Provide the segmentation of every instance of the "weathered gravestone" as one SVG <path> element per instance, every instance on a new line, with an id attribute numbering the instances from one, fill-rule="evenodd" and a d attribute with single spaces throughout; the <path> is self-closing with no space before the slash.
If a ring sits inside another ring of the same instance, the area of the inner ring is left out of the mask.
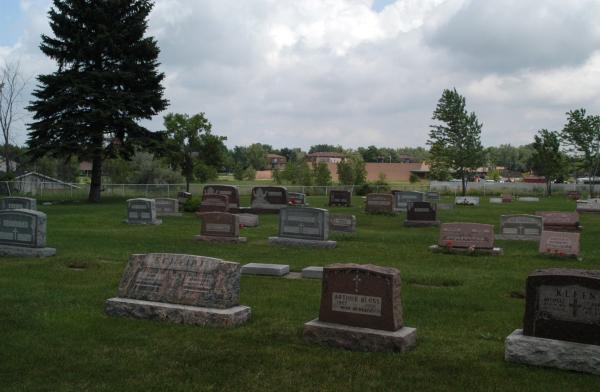
<path id="1" fill-rule="evenodd" d="M 527 202 L 539 202 L 539 197 L 520 197 L 519 196 L 518 201 Z"/>
<path id="2" fill-rule="evenodd" d="M 582 230 L 579 220 L 579 216 L 577 212 L 544 211 L 535 213 L 543 218 L 544 230 L 549 231 L 559 231 L 576 232 Z"/>
<path id="3" fill-rule="evenodd" d="M 577 200 L 581 198 L 581 193 L 578 191 L 568 191 L 567 194 L 567 198 L 571 199 L 572 200 Z"/>
<path id="4" fill-rule="evenodd" d="M 150 224 L 157 225 L 162 223 L 162 220 L 156 218 L 156 208 L 154 199 L 140 198 L 127 200 L 127 208 L 128 218 L 125 222 L 129 224 Z"/>
<path id="5" fill-rule="evenodd" d="M 212 193 L 207 194 L 203 194 L 203 198 L 201 204 L 198 208 L 197 213 L 212 212 L 228 212 L 230 203 L 229 204 L 228 196 L 222 194 Z"/>
<path id="6" fill-rule="evenodd" d="M 352 199 L 352 192 L 345 190 L 329 190 L 329 201 L 328 206 L 335 206 L 350 207 Z"/>
<path id="7" fill-rule="evenodd" d="M 259 216 L 255 214 L 245 213 L 237 213 L 239 214 L 235 214 L 239 217 L 239 222 L 241 226 L 246 227 L 257 227 L 259 224 Z"/>
<path id="8" fill-rule="evenodd" d="M 331 231 L 346 232 L 352 233 L 356 232 L 356 218 L 354 215 L 344 214 L 329 214 L 329 228 Z"/>
<path id="9" fill-rule="evenodd" d="M 9 209 L 5 210 L 0 210 L 0 256 L 46 257 L 55 255 L 56 249 L 46 247 L 46 237 L 47 217 L 45 213 L 39 211 L 20 209 Z"/>
<path id="10" fill-rule="evenodd" d="M 427 201 L 431 202 L 435 202 L 435 203 L 439 202 L 440 198 L 440 194 L 437 192 L 436 192 L 430 191 L 432 192 L 427 192 L 425 196 Z"/>
<path id="11" fill-rule="evenodd" d="M 246 242 L 248 238 L 239 236 L 240 229 L 239 218 L 237 215 L 224 212 L 208 212 L 204 213 L 198 213 L 197 216 L 202 220 L 201 229 L 201 234 L 195 237 L 197 240 L 213 242 Z"/>
<path id="12" fill-rule="evenodd" d="M 577 203 L 576 211 L 582 213 L 600 213 L 600 198 L 591 198 L 593 199 L 583 200 L 578 200 Z"/>
<path id="13" fill-rule="evenodd" d="M 304 324 L 304 340 L 308 342 L 359 351 L 394 351 L 405 352 L 416 345 L 416 329 L 404 326 L 400 291 L 402 286 L 398 269 L 381 267 L 373 265 L 347 264 L 334 264 L 324 268 L 320 309 L 318 318 Z"/>
<path id="14" fill-rule="evenodd" d="M 437 211 L 437 205 L 432 203 L 421 201 L 417 201 L 415 202 L 408 202 L 407 209 L 407 217 L 404 222 L 404 226 L 409 227 L 422 227 L 439 226 L 440 222 L 436 217 Z"/>
<path id="15" fill-rule="evenodd" d="M 292 192 L 288 192 L 288 204 L 294 206 L 304 206 L 309 204 L 307 203 L 306 202 L 306 196 L 304 193 Z"/>
<path id="16" fill-rule="evenodd" d="M 252 189 L 251 200 L 251 206 L 252 212 L 278 212 L 279 210 L 288 206 L 288 196 L 287 189 L 283 187 L 255 187 Z"/>
<path id="17" fill-rule="evenodd" d="M 496 235 L 496 239 L 505 240 L 539 241 L 543 228 L 543 218 L 535 215 L 502 215 L 500 225 L 500 234 Z"/>
<path id="18" fill-rule="evenodd" d="M 550 231 L 544 230 L 541 235 L 539 246 L 539 253 L 558 256 L 578 257 L 580 253 L 580 233 L 574 232 L 568 232 Z"/>
<path id="19" fill-rule="evenodd" d="M 480 198 L 476 196 L 459 196 L 455 197 L 455 204 L 458 205 L 479 206 L 480 202 Z"/>
<path id="20" fill-rule="evenodd" d="M 306 207 L 307 208 L 296 208 L 290 207 L 281 209 L 279 215 L 279 233 L 277 237 L 269 237 L 269 244 L 276 244 L 298 246 L 302 246 L 332 248 L 336 246 L 336 241 L 328 240 L 329 232 L 329 214 L 327 210 L 323 209 Z"/>
<path id="21" fill-rule="evenodd" d="M 403 191 L 393 190 L 392 194 L 394 197 L 394 211 L 407 211 L 407 206 L 409 202 L 421 201 L 425 201 L 425 193 L 421 192 L 409 191 Z"/>
<path id="22" fill-rule="evenodd" d="M 600 374 L 600 270 L 555 269 L 536 270 L 528 276 L 526 287 L 526 302 L 523 329 L 517 329 L 506 339 L 505 350 L 505 360 L 513 362 Z"/>
<path id="23" fill-rule="evenodd" d="M 502 249 L 494 246 L 494 230 L 492 225 L 475 223 L 442 223 L 438 243 L 439 244 L 430 246 L 429 249 L 435 252 L 444 251 L 454 253 L 488 253 L 494 255 L 502 255 Z"/>
<path id="24" fill-rule="evenodd" d="M 394 214 L 394 198 L 392 194 L 383 194 L 371 193 L 367 194 L 365 204 L 365 213 L 373 213 Z"/>
<path id="25" fill-rule="evenodd" d="M 106 300 L 106 313 L 112 316 L 121 316 L 186 324 L 220 327 L 230 327 L 242 324 L 249 319 L 251 312 L 249 307 L 239 305 L 240 281 L 240 264 L 209 257 L 179 254 L 156 254 L 137 254 L 131 255 L 118 289 L 118 296 Z"/>
<path id="26" fill-rule="evenodd" d="M 36 199 L 25 197 L 16 197 L 12 196 L 10 197 L 4 197 L 0 202 L 0 209 L 4 210 L 5 209 L 20 209 L 33 210 L 37 210 L 37 203 Z"/>
<path id="27" fill-rule="evenodd" d="M 239 208 L 240 204 L 240 199 L 238 187 L 234 186 L 226 185 L 206 185 L 203 189 L 203 201 L 205 196 L 214 194 L 227 196 L 228 204 L 228 209 L 234 209 Z"/>
<path id="28" fill-rule="evenodd" d="M 155 198 L 156 214 L 158 216 L 179 216 L 183 215 L 179 212 L 179 204 L 177 199 L 171 198 Z"/>
<path id="29" fill-rule="evenodd" d="M 275 276 L 280 277 L 289 274 L 290 270 L 289 265 L 285 264 L 258 263 L 248 263 L 242 267 L 242 274 L 249 275 L 258 275 Z"/>
<path id="30" fill-rule="evenodd" d="M 502 194 L 501 197 L 502 203 L 512 203 L 513 199 L 513 198 L 512 194 Z"/>

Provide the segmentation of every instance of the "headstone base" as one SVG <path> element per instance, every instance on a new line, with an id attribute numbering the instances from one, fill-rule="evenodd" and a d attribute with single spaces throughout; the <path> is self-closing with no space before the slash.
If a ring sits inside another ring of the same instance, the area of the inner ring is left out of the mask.
<path id="1" fill-rule="evenodd" d="M 519 363 L 538 366 L 549 367 L 595 374 L 600 376 L 600 346 L 550 339 L 527 336 L 523 335 L 522 330 L 518 329 L 506 338 L 505 345 L 505 360 L 509 362 Z"/>
<path id="2" fill-rule="evenodd" d="M 126 317 L 159 321 L 163 321 L 173 323 L 217 327 L 234 327 L 242 324 L 249 320 L 251 313 L 250 307 L 246 306 L 237 306 L 225 309 L 199 307 L 123 298 L 115 297 L 106 300 L 106 313 L 111 316 Z"/>
<path id="3" fill-rule="evenodd" d="M 315 319 L 304 324 L 303 338 L 305 342 L 333 347 L 337 347 L 355 351 L 374 352 L 405 352 L 416 346 L 416 328 L 404 327 L 396 331 L 389 331 L 350 326 L 340 324 L 324 322 Z"/>
<path id="4" fill-rule="evenodd" d="M 457 253 L 478 254 L 503 255 L 503 248 L 495 247 L 490 249 L 476 248 L 478 249 L 464 248 L 458 248 L 454 247 L 450 248 L 446 247 L 442 247 L 438 245 L 429 245 L 429 250 L 435 253 L 442 253 L 440 252 L 449 253 Z"/>
<path id="5" fill-rule="evenodd" d="M 282 237 L 269 237 L 268 240 L 269 244 L 273 245 L 272 244 L 288 246 L 313 247 L 324 248 L 335 248 L 337 244 L 337 241 L 327 240 L 311 240 L 301 239 Z"/>
<path id="6" fill-rule="evenodd" d="M 541 236 L 537 235 L 528 235 L 506 234 L 498 234 L 494 236 L 496 240 L 522 241 L 532 241 L 539 242 Z"/>
<path id="7" fill-rule="evenodd" d="M 162 213 L 157 213 L 157 216 L 161 217 L 168 216 L 180 217 L 184 215 L 180 212 L 176 212 L 170 213 L 160 212 Z"/>
<path id="8" fill-rule="evenodd" d="M 582 208 L 578 208 L 577 207 L 576 212 L 581 213 L 600 213 L 600 209 L 590 209 Z"/>
<path id="9" fill-rule="evenodd" d="M 323 275 L 323 267 L 314 266 L 310 266 L 302 269 L 302 278 L 318 279 L 322 279 Z"/>
<path id="10" fill-rule="evenodd" d="M 230 213 L 239 214 L 245 213 L 250 214 L 279 214 L 279 212 L 280 208 L 261 208 L 245 207 L 242 207 L 238 208 L 230 208 L 229 211 Z"/>
<path id="11" fill-rule="evenodd" d="M 160 219 L 156 219 L 152 221 L 147 221 L 129 220 L 128 219 L 123 221 L 123 222 L 128 224 L 143 225 L 158 225 L 162 224 L 162 220 Z"/>
<path id="12" fill-rule="evenodd" d="M 56 249 L 47 247 L 41 248 L 33 248 L 16 246 L 6 245 L 0 245 L 0 256 L 10 256 L 33 257 L 48 257 L 56 255 Z"/>
<path id="13" fill-rule="evenodd" d="M 437 227 L 441 224 L 439 220 L 433 221 L 423 221 L 409 220 L 405 220 L 404 222 L 404 226 L 407 227 Z"/>
<path id="14" fill-rule="evenodd" d="M 289 265 L 278 264 L 258 263 L 249 263 L 241 267 L 241 273 L 244 274 L 256 275 L 279 276 L 283 276 L 289 273 L 290 270 Z"/>
<path id="15" fill-rule="evenodd" d="M 235 237 L 219 236 L 197 235 L 196 234 L 195 239 L 199 241 L 210 242 L 218 242 L 241 243 L 246 243 L 247 241 L 247 237 Z"/>

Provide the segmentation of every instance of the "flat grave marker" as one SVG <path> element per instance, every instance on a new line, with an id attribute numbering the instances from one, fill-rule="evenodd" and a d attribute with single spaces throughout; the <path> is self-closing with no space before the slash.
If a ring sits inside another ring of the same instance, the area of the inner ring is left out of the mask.
<path id="1" fill-rule="evenodd" d="M 251 311 L 249 307 L 239 305 L 240 280 L 240 264 L 209 257 L 178 254 L 135 254 L 131 256 L 119 285 L 117 297 L 106 300 L 106 313 L 111 316 L 128 317 L 185 324 L 220 327 L 230 327 L 244 324 L 250 317 Z"/>
<path id="2" fill-rule="evenodd" d="M 392 268 L 388 268 L 371 265 L 349 264 L 334 264 L 324 268 L 319 318 L 308 322 L 304 326 L 304 340 L 310 343 L 325 345 L 360 351 L 407 351 L 416 345 L 416 329 L 404 327 L 400 292 L 401 286 L 399 270 Z"/>
<path id="3" fill-rule="evenodd" d="M 525 202 L 539 202 L 539 197 L 520 197 L 519 196 L 518 201 Z"/>
<path id="4" fill-rule="evenodd" d="M 290 271 L 289 265 L 285 264 L 254 263 L 247 263 L 242 268 L 242 274 L 249 275 L 258 275 L 275 276 L 279 277 L 287 275 Z"/>

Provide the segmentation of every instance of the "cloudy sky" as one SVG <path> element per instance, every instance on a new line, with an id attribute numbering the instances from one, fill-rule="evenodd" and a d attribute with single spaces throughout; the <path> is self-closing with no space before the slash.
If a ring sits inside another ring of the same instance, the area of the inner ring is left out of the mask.
<path id="1" fill-rule="evenodd" d="M 216 133 L 227 136 L 229 147 L 259 142 L 279 147 L 304 147 L 324 143 L 355 147 L 369 145 L 394 147 L 426 145 L 432 112 L 444 88 L 455 88 L 466 97 L 468 111 L 475 111 L 483 125 L 482 139 L 485 145 L 530 143 L 538 128 L 561 129 L 565 122 L 565 112 L 582 106 L 597 115 L 600 109 L 600 0 L 203 0 L 157 0 L 150 19 L 150 33 L 158 40 L 167 96 L 171 104 L 167 111 L 189 113 L 205 112 Z M 33 88 L 36 74 L 53 72 L 55 66 L 38 51 L 40 33 L 49 33 L 47 16 L 50 0 L 0 0 L 0 61 L 18 59 Z M 151 130 L 161 130 L 161 115 L 147 124 Z M 22 143 L 26 138 L 26 129 L 20 127 L 15 141 Z"/>

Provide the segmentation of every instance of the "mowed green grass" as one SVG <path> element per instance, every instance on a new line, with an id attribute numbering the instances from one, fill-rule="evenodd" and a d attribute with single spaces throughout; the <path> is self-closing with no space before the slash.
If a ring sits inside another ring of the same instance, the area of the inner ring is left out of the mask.
<path id="1" fill-rule="evenodd" d="M 123 224 L 127 209 L 124 200 L 107 200 L 97 205 L 73 203 L 39 207 L 48 214 L 48 245 L 58 249 L 57 256 L 44 259 L 1 258 L 0 262 L 0 389 L 9 391 L 166 390 L 209 390 L 437 391 L 598 391 L 598 376 L 505 363 L 503 339 L 522 324 L 524 280 L 535 269 L 553 267 L 600 269 L 600 215 L 582 215 L 582 238 L 583 260 L 550 258 L 538 255 L 535 243 L 498 241 L 506 253 L 502 257 L 431 254 L 427 248 L 436 242 L 438 228 L 403 228 L 403 216 L 364 215 L 361 198 L 354 198 L 354 208 L 331 208 L 331 212 L 355 213 L 359 222 L 356 235 L 332 235 L 339 242 L 336 249 L 305 249 L 268 246 L 267 237 L 277 233 L 277 215 L 260 215 L 260 227 L 242 229 L 248 244 L 213 244 L 197 242 L 192 238 L 199 233 L 199 221 L 191 212 L 182 217 L 165 217 L 161 226 L 138 226 Z M 110 318 L 104 314 L 105 299 L 113 297 L 130 253 L 171 252 L 211 256 L 241 263 L 256 262 L 289 264 L 294 272 L 306 266 L 344 262 L 369 263 L 400 269 L 405 325 L 418 328 L 418 346 L 409 353 L 360 353 L 305 344 L 302 339 L 302 324 L 318 316 L 321 281 L 243 276 L 241 282 L 241 303 L 252 308 L 252 321 L 233 330 L 166 324 L 142 320 Z M 480 207 L 459 207 L 438 212 L 443 222 L 478 222 L 498 225 L 500 214 L 555 210 L 574 211 L 575 202 L 558 197 L 535 203 L 489 204 L 484 198 Z M 325 198 L 308 197 L 312 206 L 324 207 Z"/>

